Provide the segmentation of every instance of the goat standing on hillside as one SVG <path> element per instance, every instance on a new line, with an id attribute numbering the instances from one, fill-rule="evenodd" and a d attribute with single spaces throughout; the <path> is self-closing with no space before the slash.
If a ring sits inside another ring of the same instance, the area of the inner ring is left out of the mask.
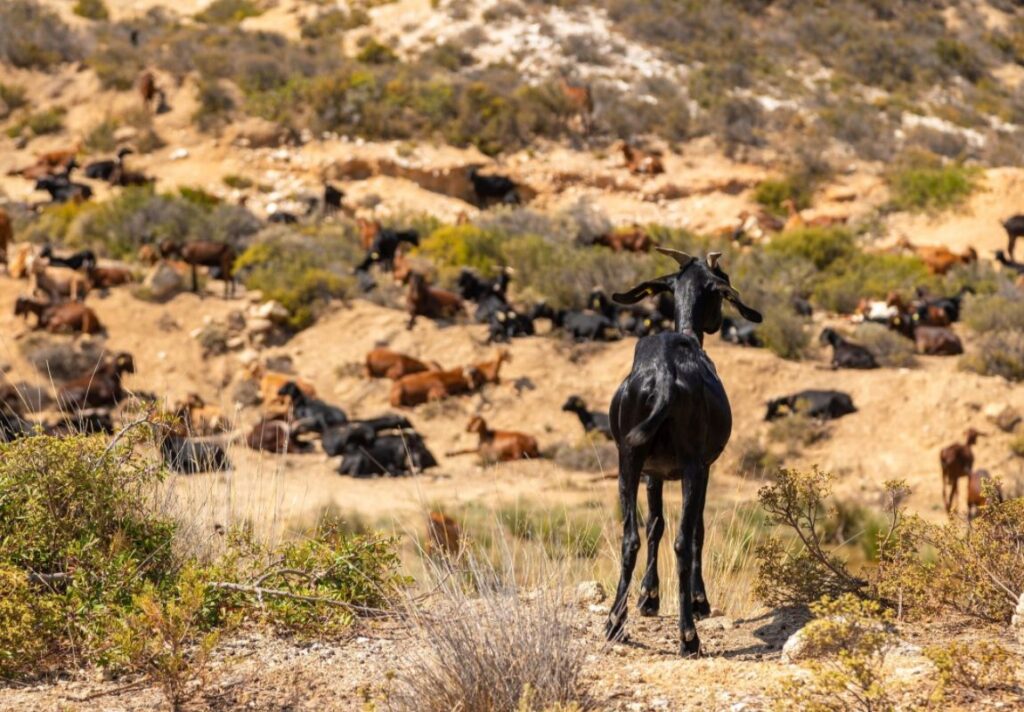
<path id="1" fill-rule="evenodd" d="M 224 281 L 224 297 L 234 296 L 235 288 L 235 282 L 233 274 L 233 268 L 236 256 L 234 248 L 227 243 L 205 240 L 190 241 L 183 244 L 170 240 L 166 240 L 160 243 L 159 248 L 161 255 L 166 258 L 176 255 L 191 266 L 192 276 L 192 291 L 198 293 L 197 266 L 216 267 L 219 271 L 219 275 Z"/>
<path id="2" fill-rule="evenodd" d="M 973 469 L 974 461 L 973 447 L 976 443 L 978 438 L 985 434 L 971 428 L 965 432 L 966 440 L 964 444 L 956 443 L 942 449 L 940 453 L 940 461 L 942 473 L 943 498 L 947 515 L 953 511 L 958 491 L 958 483 L 961 478 L 969 478 Z"/>
<path id="3" fill-rule="evenodd" d="M 620 304 L 635 304 L 645 297 L 672 291 L 675 303 L 674 331 L 643 337 L 636 345 L 632 369 L 615 394 L 610 411 L 611 428 L 619 450 L 619 491 L 623 525 L 621 576 L 605 632 L 609 640 L 621 639 L 626 618 L 627 596 L 639 549 L 637 494 L 642 475 L 646 475 L 649 507 L 647 568 L 642 584 L 639 604 L 641 615 L 656 615 L 660 605 L 657 553 L 664 526 L 662 491 L 665 480 L 681 480 L 685 505 L 675 546 L 679 580 L 681 654 L 694 656 L 701 651 L 694 618 L 708 616 L 711 610 L 702 575 L 703 513 L 710 468 L 725 448 L 731 434 L 732 415 L 725 389 L 703 346 L 704 335 L 721 329 L 723 299 L 729 300 L 749 322 L 762 322 L 761 314 L 742 303 L 725 272 L 716 265 L 721 253 L 709 253 L 705 262 L 673 249 L 657 248 L 680 264 L 678 272 L 641 283 L 627 292 L 612 296 Z"/>

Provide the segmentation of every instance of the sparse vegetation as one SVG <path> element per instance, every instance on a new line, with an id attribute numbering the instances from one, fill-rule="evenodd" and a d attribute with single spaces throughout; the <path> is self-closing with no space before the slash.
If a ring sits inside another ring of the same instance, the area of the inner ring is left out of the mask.
<path id="1" fill-rule="evenodd" d="M 998 376 L 1014 382 L 1024 381 L 1024 334 L 1018 331 L 997 331 L 983 334 L 971 344 L 966 355 L 961 358 L 960 365 L 966 370 L 989 376 Z"/>
<path id="2" fill-rule="evenodd" d="M 880 365 L 884 367 L 901 368 L 908 368 L 916 365 L 915 349 L 914 342 L 883 325 L 872 323 L 863 323 L 858 326 L 853 335 L 853 341 L 862 345 L 872 353 Z"/>
<path id="3" fill-rule="evenodd" d="M 109 19 L 109 13 L 104 0 L 77 0 L 73 7 L 73 11 L 76 15 L 93 20 L 105 20 Z"/>
<path id="4" fill-rule="evenodd" d="M 0 58 L 17 68 L 49 69 L 61 63 L 81 59 L 82 49 L 79 38 L 53 11 L 40 5 L 34 0 L 10 0 L 0 4 Z"/>
<path id="5" fill-rule="evenodd" d="M 194 17 L 197 21 L 209 24 L 236 24 L 249 17 L 259 16 L 264 11 L 256 0 L 214 0 L 206 8 Z"/>
<path id="6" fill-rule="evenodd" d="M 25 89 L 20 85 L 0 82 L 0 119 L 5 119 L 13 112 L 27 104 L 27 97 Z"/>
<path id="7" fill-rule="evenodd" d="M 912 162 L 907 165 L 898 166 L 887 175 L 891 194 L 890 207 L 895 210 L 910 211 L 940 211 L 954 207 L 962 203 L 979 187 L 979 170 L 959 164 L 935 165 L 928 163 Z"/>

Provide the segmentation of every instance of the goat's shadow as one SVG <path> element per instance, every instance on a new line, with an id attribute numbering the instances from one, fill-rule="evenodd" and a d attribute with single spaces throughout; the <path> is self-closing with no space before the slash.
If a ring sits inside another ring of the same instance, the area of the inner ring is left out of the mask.
<path id="1" fill-rule="evenodd" d="M 811 616 L 807 608 L 803 606 L 791 606 L 775 609 L 753 618 L 736 620 L 737 627 L 760 623 L 750 634 L 761 642 L 760 643 L 733 650 L 722 651 L 716 656 L 731 659 L 779 654 L 787 639 L 810 620 Z"/>

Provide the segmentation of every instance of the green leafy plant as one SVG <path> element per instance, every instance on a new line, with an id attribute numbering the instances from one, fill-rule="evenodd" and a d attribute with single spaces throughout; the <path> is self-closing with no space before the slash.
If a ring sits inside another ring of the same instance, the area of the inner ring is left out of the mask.
<path id="1" fill-rule="evenodd" d="M 109 19 L 109 13 L 104 0 L 77 0 L 72 9 L 75 14 L 88 19 L 97 20 L 105 20 Z"/>

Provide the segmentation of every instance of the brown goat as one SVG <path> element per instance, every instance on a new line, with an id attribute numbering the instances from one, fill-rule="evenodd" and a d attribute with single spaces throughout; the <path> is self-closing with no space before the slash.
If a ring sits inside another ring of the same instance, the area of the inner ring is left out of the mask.
<path id="1" fill-rule="evenodd" d="M 478 447 L 474 450 L 453 454 L 463 454 L 467 452 L 478 452 L 485 461 L 502 462 L 524 459 L 532 459 L 540 457 L 537 441 L 534 437 L 519 432 L 509 431 L 499 431 L 489 429 L 485 420 L 479 416 L 474 416 L 466 427 L 466 432 L 477 433 L 479 437 Z"/>
<path id="2" fill-rule="evenodd" d="M 46 295 L 53 304 L 69 299 L 77 301 L 84 300 L 89 290 L 89 282 L 85 276 L 72 269 L 65 267 L 49 267 L 44 258 L 30 256 L 27 260 L 26 265 L 31 278 L 32 290 L 34 294 L 41 293 Z"/>
<path id="3" fill-rule="evenodd" d="M 191 436 L 207 436 L 223 433 L 231 429 L 231 424 L 220 407 L 208 405 L 197 393 L 189 393 L 183 403 L 176 408 L 176 412 L 180 415 L 186 430 L 182 435 Z"/>
<path id="4" fill-rule="evenodd" d="M 233 275 L 233 267 L 236 256 L 234 248 L 226 243 L 207 240 L 190 241 L 183 244 L 170 240 L 164 240 L 159 247 L 161 255 L 165 258 L 176 255 L 191 267 L 192 275 L 192 291 L 198 293 L 197 266 L 213 267 L 219 269 L 219 276 L 224 282 L 224 297 L 233 296 L 235 291 L 235 283 Z"/>
<path id="5" fill-rule="evenodd" d="M 645 150 L 632 146 L 623 140 L 619 145 L 628 170 L 634 174 L 653 175 L 664 173 L 664 167 L 661 158 L 661 152 Z"/>
<path id="6" fill-rule="evenodd" d="M 503 363 L 511 361 L 511 353 L 506 349 L 500 349 L 495 358 L 489 361 L 478 363 L 473 366 L 481 375 L 484 383 L 496 384 L 500 383 L 500 370 Z"/>
<path id="7" fill-rule="evenodd" d="M 656 244 L 644 228 L 635 225 L 630 227 L 617 229 L 594 237 L 592 244 L 605 246 L 616 252 L 648 252 Z"/>
<path id="8" fill-rule="evenodd" d="M 385 378 L 396 380 L 404 376 L 427 371 L 442 370 L 439 365 L 435 363 L 429 366 L 425 363 L 415 358 L 381 347 L 371 350 L 366 357 L 366 375 L 370 378 Z"/>
<path id="9" fill-rule="evenodd" d="M 245 438 L 246 445 L 252 450 L 272 452 L 280 454 L 291 452 L 303 452 L 309 449 L 307 445 L 296 440 L 288 424 L 281 420 L 273 419 L 269 420 L 265 419 L 254 425 Z"/>
<path id="10" fill-rule="evenodd" d="M 72 148 L 55 150 L 38 154 L 36 163 L 26 168 L 12 171 L 8 175 L 17 175 L 30 180 L 34 180 L 66 171 L 81 149 L 80 141 Z"/>
<path id="11" fill-rule="evenodd" d="M 381 229 L 381 225 L 379 221 L 369 220 L 362 218 L 357 218 L 357 227 L 359 232 L 360 242 L 364 250 L 370 250 L 375 240 Z"/>
<path id="12" fill-rule="evenodd" d="M 116 267 L 93 267 L 87 270 L 87 275 L 92 288 L 97 289 L 106 289 L 131 283 L 134 279 L 132 272 L 126 268 Z"/>
<path id="13" fill-rule="evenodd" d="M 13 242 L 13 233 L 12 222 L 10 217 L 6 210 L 0 207 L 0 263 L 7 264 L 7 257 L 8 245 Z"/>
<path id="14" fill-rule="evenodd" d="M 918 353 L 929 355 L 958 355 L 964 352 L 963 346 L 959 337 L 949 328 L 933 326 L 919 326 L 914 327 L 913 336 Z"/>
<path id="15" fill-rule="evenodd" d="M 143 102 L 143 105 L 148 109 L 153 101 L 158 95 L 158 89 L 155 76 L 152 71 L 146 70 L 141 73 L 137 79 L 136 84 L 136 88 Z"/>
<path id="16" fill-rule="evenodd" d="M 406 297 L 407 310 L 410 316 L 407 328 L 411 329 L 414 325 L 416 318 L 422 316 L 433 319 L 452 318 L 463 310 L 463 301 L 459 295 L 449 291 L 435 288 L 428 286 L 426 278 L 419 272 L 410 272 L 408 279 L 408 289 Z"/>
<path id="17" fill-rule="evenodd" d="M 15 303 L 15 316 L 27 317 L 31 313 L 37 317 L 36 329 L 46 328 L 50 333 L 75 332 L 86 334 L 94 334 L 102 332 L 103 328 L 96 314 L 89 308 L 80 303 L 70 302 L 55 304 L 46 303 L 24 297 L 18 297 Z"/>
<path id="18" fill-rule="evenodd" d="M 940 461 L 942 472 L 943 500 L 947 514 L 951 513 L 954 509 L 958 488 L 959 478 L 968 477 L 973 469 L 974 457 L 972 448 L 978 438 L 984 434 L 970 427 L 966 432 L 966 440 L 964 444 L 956 443 L 942 449 L 940 453 Z"/>
<path id="19" fill-rule="evenodd" d="M 594 109 L 593 99 L 589 86 L 572 84 L 564 77 L 559 77 L 559 87 L 565 99 L 567 105 L 580 120 L 583 134 L 588 136 L 591 131 L 591 120 Z"/>
<path id="20" fill-rule="evenodd" d="M 956 254 L 945 246 L 915 245 L 903 237 L 898 243 L 898 247 L 913 253 L 921 259 L 932 274 L 939 275 L 945 275 L 954 267 L 960 264 L 969 264 L 977 261 L 978 257 L 975 248 L 969 247 L 963 254 Z"/>
<path id="21" fill-rule="evenodd" d="M 981 508 L 987 505 L 984 483 L 992 481 L 988 470 L 980 469 L 971 471 L 968 480 L 968 492 L 967 496 L 968 512 L 968 521 L 973 520 L 978 514 Z M 1003 501 L 1003 493 L 997 481 L 992 488 L 992 492 L 997 502 Z"/>
<path id="22" fill-rule="evenodd" d="M 846 216 L 836 216 L 822 215 L 807 219 L 803 218 L 793 199 L 787 199 L 782 202 L 783 207 L 787 208 L 788 217 L 783 227 L 785 231 L 810 227 L 817 227 L 821 228 L 844 224 L 848 221 Z"/>
<path id="23" fill-rule="evenodd" d="M 95 372 L 70 381 L 58 390 L 58 402 L 60 409 L 68 412 L 91 408 L 112 407 L 116 405 L 128 395 L 122 384 L 123 373 L 135 373 L 135 365 L 132 356 L 125 351 L 101 364 Z"/>
<path id="24" fill-rule="evenodd" d="M 431 555 L 437 555 L 453 557 L 458 556 L 461 551 L 462 534 L 460 525 L 451 517 L 439 512 L 432 511 L 428 513 L 426 547 L 426 554 Z"/>
<path id="25" fill-rule="evenodd" d="M 430 371 L 408 375 L 394 381 L 390 394 L 390 404 L 394 407 L 416 405 L 430 401 L 441 400 L 453 395 L 469 393 L 478 389 L 483 384 L 483 375 L 473 367 L 458 368 L 447 371 Z"/>

